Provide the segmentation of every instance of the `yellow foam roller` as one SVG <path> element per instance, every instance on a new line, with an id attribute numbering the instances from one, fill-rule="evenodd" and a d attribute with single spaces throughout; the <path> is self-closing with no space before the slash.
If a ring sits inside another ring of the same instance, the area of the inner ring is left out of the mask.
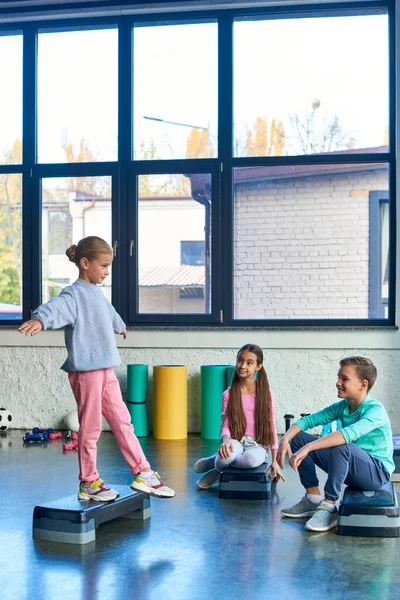
<path id="1" fill-rule="evenodd" d="M 159 365 L 154 367 L 153 372 L 153 437 L 156 439 L 168 439 L 172 440 L 187 438 L 187 370 L 186 366 L 180 365 Z"/>

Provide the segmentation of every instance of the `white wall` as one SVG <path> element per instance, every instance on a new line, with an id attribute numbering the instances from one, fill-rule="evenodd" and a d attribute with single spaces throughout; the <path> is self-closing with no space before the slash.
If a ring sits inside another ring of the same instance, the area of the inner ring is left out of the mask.
<path id="1" fill-rule="evenodd" d="M 399 364 L 400 354 L 399 333 L 395 331 L 268 331 L 215 331 L 130 331 L 128 341 L 119 340 L 122 364 L 116 371 L 124 393 L 126 388 L 126 364 L 138 362 L 149 364 L 148 407 L 151 425 L 152 366 L 158 364 L 186 364 L 188 368 L 188 432 L 200 432 L 200 398 L 199 377 L 201 364 L 228 364 L 233 362 L 238 348 L 249 341 L 263 346 L 265 357 L 265 364 L 277 402 L 277 423 L 280 434 L 284 431 L 284 414 L 289 411 L 298 416 L 302 412 L 310 412 L 336 400 L 335 385 L 338 362 L 344 356 L 358 354 L 370 357 L 378 367 L 378 379 L 372 395 L 383 402 L 387 409 L 395 432 L 400 432 L 400 414 L 399 407 L 400 373 Z M 12 330 L 0 330 L 0 405 L 10 408 L 14 417 L 14 426 L 22 429 L 36 426 L 61 427 L 64 415 L 76 407 L 65 373 L 59 368 L 65 357 L 62 332 L 43 332 L 31 340 Z"/>

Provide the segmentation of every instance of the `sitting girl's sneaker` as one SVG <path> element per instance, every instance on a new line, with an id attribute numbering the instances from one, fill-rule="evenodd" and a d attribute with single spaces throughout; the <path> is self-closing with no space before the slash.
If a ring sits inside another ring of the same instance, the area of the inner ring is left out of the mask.
<path id="1" fill-rule="evenodd" d="M 213 469 L 207 473 L 196 482 L 196 486 L 200 489 L 208 489 L 219 480 L 220 474 L 217 470 Z"/>
<path id="2" fill-rule="evenodd" d="M 214 469 L 215 461 L 217 454 L 215 454 L 209 457 L 203 458 L 202 458 L 196 461 L 193 468 L 196 473 L 204 473 Z"/>
<path id="3" fill-rule="evenodd" d="M 115 500 L 119 496 L 118 492 L 108 487 L 104 484 L 103 480 L 99 479 L 94 482 L 88 486 L 85 486 L 81 481 L 78 494 L 78 500 L 92 500 L 100 502 L 105 502 Z"/>
<path id="4" fill-rule="evenodd" d="M 153 472 L 149 477 L 144 477 L 142 473 L 139 473 L 135 478 L 130 487 L 134 490 L 143 492 L 154 496 L 161 497 L 174 497 L 176 493 L 175 491 L 165 485 L 162 481 L 160 476 L 157 472 Z"/>

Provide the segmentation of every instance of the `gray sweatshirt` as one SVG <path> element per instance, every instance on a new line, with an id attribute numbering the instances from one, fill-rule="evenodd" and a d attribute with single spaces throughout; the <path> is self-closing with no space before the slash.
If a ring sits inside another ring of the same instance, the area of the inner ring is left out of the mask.
<path id="1" fill-rule="evenodd" d="M 121 362 L 116 342 L 115 334 L 121 334 L 125 328 L 125 324 L 114 308 L 105 297 L 97 285 L 78 279 L 77 281 L 63 289 L 59 296 L 40 306 L 34 312 L 32 318 L 40 320 L 44 329 L 55 329 L 64 328 L 65 343 L 69 356 L 61 368 L 66 371 L 89 371 L 118 366 Z"/>

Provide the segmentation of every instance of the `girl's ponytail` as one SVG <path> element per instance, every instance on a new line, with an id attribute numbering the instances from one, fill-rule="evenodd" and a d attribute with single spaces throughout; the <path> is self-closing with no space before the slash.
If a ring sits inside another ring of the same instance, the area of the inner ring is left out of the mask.
<path id="1" fill-rule="evenodd" d="M 227 422 L 229 424 L 229 428 L 232 438 L 240 441 L 245 434 L 246 428 L 246 420 L 242 405 L 241 394 L 241 386 L 239 377 L 235 370 L 232 380 L 230 389 L 230 393 L 223 425 Z"/>
<path id="2" fill-rule="evenodd" d="M 274 443 L 273 430 L 271 395 L 269 383 L 266 371 L 263 366 L 257 373 L 256 386 L 256 407 L 255 411 L 256 431 L 256 438 L 259 443 L 265 446 L 269 446 Z"/>

